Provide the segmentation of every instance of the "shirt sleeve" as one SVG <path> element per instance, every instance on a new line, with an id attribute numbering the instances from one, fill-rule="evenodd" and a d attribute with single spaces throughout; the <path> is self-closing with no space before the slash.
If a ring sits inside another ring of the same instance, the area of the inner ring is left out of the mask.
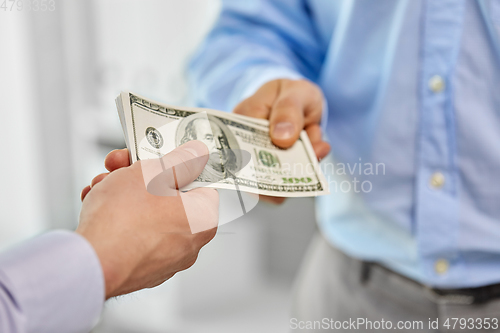
<path id="1" fill-rule="evenodd" d="M 220 16 L 211 32 L 195 55 L 190 66 L 190 83 L 194 101 L 199 106 L 231 111 L 238 102 L 254 93 L 262 84 L 275 79 L 294 79 L 305 78 L 316 82 L 324 60 L 326 48 L 321 41 L 305 0 L 224 0 Z"/>
<path id="2" fill-rule="evenodd" d="M 89 332 L 98 321 L 105 299 L 105 290 L 103 274 L 99 259 L 90 244 L 82 237 L 75 233 L 67 231 L 53 231 L 35 238 L 6 252 L 0 254 L 0 332 L 5 333 L 23 332 L 54 333 Z"/>

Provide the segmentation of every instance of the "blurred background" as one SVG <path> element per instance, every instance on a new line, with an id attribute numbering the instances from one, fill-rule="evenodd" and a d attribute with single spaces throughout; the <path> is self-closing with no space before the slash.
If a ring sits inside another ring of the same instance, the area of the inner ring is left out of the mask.
<path id="1" fill-rule="evenodd" d="M 64 0 L 46 1 L 46 10 L 18 6 L 20 0 L 1 1 L 7 7 L 0 7 L 0 140 L 2 147 L 0 170 L 0 249 L 53 228 L 74 229 L 78 222 L 80 190 L 96 175 L 104 171 L 103 159 L 110 150 L 125 147 L 114 100 L 121 90 L 129 90 L 168 104 L 191 106 L 186 79 L 186 67 L 191 55 L 217 18 L 220 6 L 219 0 L 128 0 Z M 290 296 L 294 278 L 315 227 L 312 199 L 293 199 L 278 207 L 262 203 L 244 217 L 221 227 L 216 238 L 201 253 L 197 263 L 188 271 L 180 273 L 160 287 L 107 301 L 101 320 L 93 333 L 172 332 L 288 332 Z"/>

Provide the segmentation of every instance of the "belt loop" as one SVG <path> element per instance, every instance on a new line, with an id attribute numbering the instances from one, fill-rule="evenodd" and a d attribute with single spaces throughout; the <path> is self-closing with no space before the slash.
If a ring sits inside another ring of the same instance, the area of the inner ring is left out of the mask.
<path id="1" fill-rule="evenodd" d="M 361 284 L 365 284 L 369 281 L 370 277 L 371 270 L 372 266 L 370 262 L 364 261 L 361 262 L 360 276 L 360 280 Z"/>

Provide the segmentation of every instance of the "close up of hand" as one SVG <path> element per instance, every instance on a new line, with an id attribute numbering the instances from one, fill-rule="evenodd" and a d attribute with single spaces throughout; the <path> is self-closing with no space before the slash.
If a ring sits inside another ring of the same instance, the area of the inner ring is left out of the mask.
<path id="1" fill-rule="evenodd" d="M 323 109 L 323 95 L 319 87 L 307 80 L 299 80 L 277 79 L 269 82 L 261 86 L 257 92 L 237 105 L 233 112 L 239 114 L 256 118 L 266 119 L 270 120 L 270 134 L 272 142 L 277 146 L 285 149 L 290 147 L 299 139 L 300 132 L 304 129 L 308 135 L 318 160 L 323 158 L 330 152 L 330 145 L 323 139 L 320 125 Z M 260 196 L 263 200 L 278 204 L 284 202 L 284 198 Z"/>
<path id="2" fill-rule="evenodd" d="M 145 179 L 154 177 L 144 174 L 144 170 L 154 170 L 158 160 L 139 161 L 130 166 L 127 149 L 113 151 L 106 157 L 105 166 L 110 173 L 102 174 L 94 178 L 91 184 L 82 191 L 82 208 L 79 225 L 76 231 L 88 240 L 95 250 L 100 260 L 104 274 L 106 287 L 106 298 L 128 293 L 145 288 L 152 288 L 171 278 L 174 274 L 190 267 L 196 260 L 200 249 L 215 236 L 218 220 L 218 194 L 216 190 L 207 188 L 198 188 L 182 194 L 177 189 L 190 183 L 200 175 L 208 160 L 208 149 L 202 142 L 190 141 L 161 158 L 162 166 L 175 166 L 175 183 L 161 177 L 155 177 L 166 184 L 176 184 L 171 190 L 174 195 L 165 196 L 153 195 L 146 188 Z M 193 233 L 193 226 L 204 231 Z"/>
<path id="3" fill-rule="evenodd" d="M 130 166 L 129 154 L 128 149 L 124 148 L 126 149 L 114 150 L 107 155 L 105 159 L 105 168 L 110 172 L 100 174 L 93 178 L 90 185 L 86 186 L 81 193 L 81 201 L 83 201 L 86 196 L 90 191 L 92 187 L 96 185 L 112 172 L 116 170 L 121 168 Z"/>

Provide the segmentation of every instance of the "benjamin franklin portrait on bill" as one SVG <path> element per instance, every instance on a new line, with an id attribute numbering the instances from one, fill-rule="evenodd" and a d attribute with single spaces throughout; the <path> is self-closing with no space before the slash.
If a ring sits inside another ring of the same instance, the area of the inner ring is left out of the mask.
<path id="1" fill-rule="evenodd" d="M 242 161 L 239 152 L 239 146 L 237 141 L 232 132 L 228 129 L 226 125 L 216 117 L 205 113 L 195 114 L 181 120 L 177 128 L 176 137 L 176 147 L 192 140 L 199 140 L 206 144 L 209 149 L 210 155 L 207 165 L 197 180 L 205 182 L 210 182 L 214 183 L 226 178 L 232 177 L 236 172 L 240 170 Z"/>

